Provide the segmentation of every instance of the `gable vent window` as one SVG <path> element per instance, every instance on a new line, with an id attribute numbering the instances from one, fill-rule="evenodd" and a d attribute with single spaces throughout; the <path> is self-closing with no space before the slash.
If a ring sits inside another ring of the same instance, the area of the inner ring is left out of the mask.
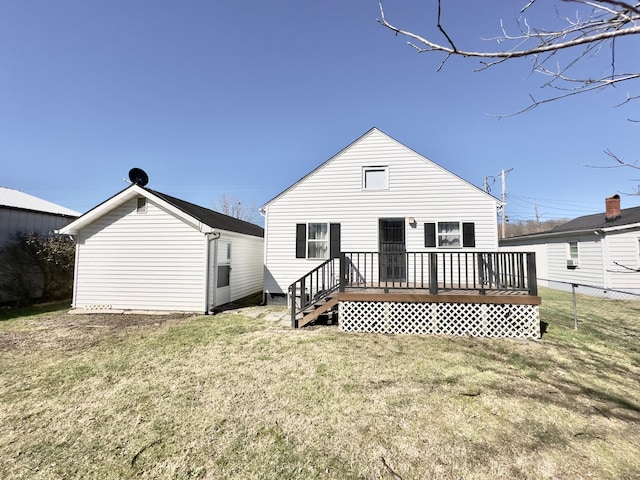
<path id="1" fill-rule="evenodd" d="M 382 166 L 380 167 L 363 167 L 362 182 L 362 188 L 365 190 L 384 190 L 389 188 L 388 173 L 388 166 Z"/>
<path id="2" fill-rule="evenodd" d="M 475 224 L 472 222 L 450 222 L 424 223 L 425 247 L 450 248 L 471 247 L 475 247 Z"/>
<path id="3" fill-rule="evenodd" d="M 137 200 L 137 205 L 136 212 L 139 214 L 143 214 L 147 212 L 147 199 L 144 197 L 138 197 Z"/>

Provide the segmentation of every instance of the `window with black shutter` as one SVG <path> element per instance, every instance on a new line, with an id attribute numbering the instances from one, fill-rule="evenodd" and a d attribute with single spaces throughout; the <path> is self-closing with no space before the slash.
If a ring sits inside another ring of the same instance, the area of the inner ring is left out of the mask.
<path id="1" fill-rule="evenodd" d="M 470 247 L 475 247 L 475 224 L 472 222 L 456 222 L 447 221 L 441 222 L 424 223 L 424 243 L 426 248 L 451 248 Z"/>

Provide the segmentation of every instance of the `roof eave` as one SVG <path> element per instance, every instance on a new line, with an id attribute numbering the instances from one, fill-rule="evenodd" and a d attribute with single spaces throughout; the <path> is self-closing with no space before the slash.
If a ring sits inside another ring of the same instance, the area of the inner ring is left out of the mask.
<path id="1" fill-rule="evenodd" d="M 193 217 L 144 188 L 135 184 L 128 187 L 86 213 L 65 227 L 56 231 L 60 234 L 75 235 L 99 218 L 106 214 L 114 208 L 131 199 L 139 196 L 143 196 L 156 202 L 176 216 L 203 233 L 213 233 L 214 227 L 205 224 L 198 219 Z"/>

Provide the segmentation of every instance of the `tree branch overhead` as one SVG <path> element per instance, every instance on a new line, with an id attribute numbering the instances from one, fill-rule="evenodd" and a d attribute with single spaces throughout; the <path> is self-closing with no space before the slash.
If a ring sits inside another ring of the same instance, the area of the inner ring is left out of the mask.
<path id="1" fill-rule="evenodd" d="M 525 17 L 518 18 L 512 34 L 500 19 L 500 35 L 490 39 L 507 48 L 489 51 L 463 48 L 447 30 L 444 17 L 444 0 L 438 0 L 435 22 L 438 30 L 444 39 L 442 42 L 396 26 L 387 19 L 384 8 L 383 0 L 379 0 L 380 24 L 396 34 L 406 37 L 410 46 L 421 53 L 436 52 L 445 55 L 437 70 L 442 69 L 446 61 L 452 56 L 475 58 L 481 60 L 482 70 L 511 59 L 529 57 L 534 60 L 533 70 L 550 78 L 543 86 L 557 89 L 562 92 L 542 101 L 534 101 L 525 111 L 541 104 L 560 99 L 578 93 L 586 92 L 640 79 L 640 72 L 617 72 L 616 67 L 616 39 L 640 34 L 640 2 L 632 3 L 615 0 L 568 0 L 557 2 L 577 4 L 575 18 L 559 17 L 562 23 L 558 29 L 536 27 Z M 572 75 L 577 63 L 602 53 L 603 46 L 610 46 L 610 70 L 585 79 L 582 75 Z M 558 51 L 575 51 L 567 65 L 551 67 L 547 65 Z M 528 0 L 520 10 L 521 15 L 537 6 L 536 0 Z M 628 98 L 636 99 L 638 94 L 629 94 Z M 550 5 L 544 2 L 541 7 Z"/>

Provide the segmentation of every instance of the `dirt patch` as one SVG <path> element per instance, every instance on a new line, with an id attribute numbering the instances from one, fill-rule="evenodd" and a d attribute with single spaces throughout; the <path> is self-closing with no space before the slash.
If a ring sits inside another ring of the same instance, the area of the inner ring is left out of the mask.
<path id="1" fill-rule="evenodd" d="M 8 330 L 0 332 L 0 352 L 54 348 L 66 350 L 74 350 L 91 347 L 107 337 L 135 334 L 148 330 L 158 329 L 169 324 L 174 324 L 199 315 L 179 313 L 165 315 L 96 313 L 86 314 L 55 313 L 50 315 L 44 315 L 32 320 L 25 321 L 21 328 Z"/>

